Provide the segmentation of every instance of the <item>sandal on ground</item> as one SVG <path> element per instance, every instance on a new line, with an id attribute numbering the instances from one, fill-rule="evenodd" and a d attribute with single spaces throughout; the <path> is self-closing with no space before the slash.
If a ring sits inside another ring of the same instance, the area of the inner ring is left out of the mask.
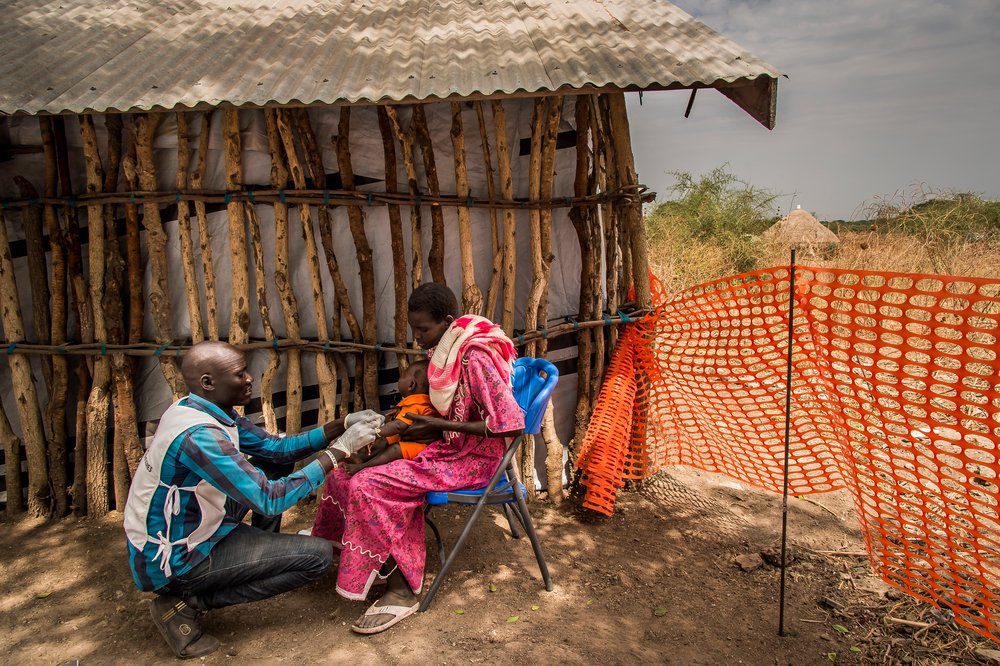
<path id="1" fill-rule="evenodd" d="M 351 626 L 351 630 L 357 633 L 366 635 L 379 633 L 391 627 L 417 611 L 419 607 L 418 601 L 411 606 L 404 606 L 392 605 L 378 606 L 376 601 L 370 606 L 361 617 L 367 617 L 375 615 L 391 615 L 391 619 L 382 624 L 371 627 L 359 627 L 356 623 Z"/>

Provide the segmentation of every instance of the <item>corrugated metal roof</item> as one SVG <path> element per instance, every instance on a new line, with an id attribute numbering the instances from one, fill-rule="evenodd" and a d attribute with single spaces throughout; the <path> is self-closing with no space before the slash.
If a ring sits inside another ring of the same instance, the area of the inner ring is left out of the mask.
<path id="1" fill-rule="evenodd" d="M 591 87 L 639 90 L 693 87 L 737 87 L 726 93 L 768 126 L 773 123 L 775 70 L 668 2 L 651 0 L 35 0 L 15 0 L 6 6 L 0 34 L 0 113 L 69 113 L 164 109 L 213 105 L 325 104 L 417 100 L 530 93 Z M 736 98 L 749 95 L 756 112 Z"/>

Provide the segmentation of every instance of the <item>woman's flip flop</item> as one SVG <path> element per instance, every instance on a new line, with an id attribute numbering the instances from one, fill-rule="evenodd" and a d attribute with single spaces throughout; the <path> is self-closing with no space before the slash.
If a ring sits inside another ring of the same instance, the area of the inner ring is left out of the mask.
<path id="1" fill-rule="evenodd" d="M 404 606 L 392 605 L 378 606 L 376 601 L 366 610 L 362 617 L 369 617 L 375 615 L 390 615 L 393 617 L 383 624 L 370 627 L 360 627 L 356 624 L 351 626 L 351 630 L 359 634 L 366 634 L 366 635 L 379 633 L 391 627 L 417 611 L 419 607 L 419 602 L 414 603 L 412 606 Z"/>

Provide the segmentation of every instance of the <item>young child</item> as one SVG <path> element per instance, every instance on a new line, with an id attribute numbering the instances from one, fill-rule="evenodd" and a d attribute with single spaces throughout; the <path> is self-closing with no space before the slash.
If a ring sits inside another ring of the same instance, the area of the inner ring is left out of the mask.
<path id="1" fill-rule="evenodd" d="M 348 474 L 352 475 L 367 467 L 384 464 L 401 459 L 413 460 L 427 445 L 409 441 L 400 441 L 399 434 L 413 421 L 409 416 L 413 414 L 439 416 L 430 401 L 428 376 L 428 361 L 420 360 L 412 363 L 399 374 L 398 389 L 403 398 L 395 407 L 395 413 L 377 431 L 379 437 L 373 445 L 370 455 L 361 450 L 355 454 L 362 461 L 343 465 Z"/>

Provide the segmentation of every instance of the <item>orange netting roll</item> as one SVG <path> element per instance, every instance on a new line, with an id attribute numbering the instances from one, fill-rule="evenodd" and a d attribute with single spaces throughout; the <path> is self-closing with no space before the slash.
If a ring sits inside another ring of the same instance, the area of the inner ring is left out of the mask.
<path id="1" fill-rule="evenodd" d="M 952 609 L 959 621 L 994 639 L 999 637 L 997 591 L 1000 587 L 1000 520 L 998 494 L 1000 426 L 1000 364 L 997 357 L 1000 322 L 1000 281 L 995 280 L 798 267 L 796 277 L 792 370 L 789 489 L 792 494 L 823 492 L 846 486 L 852 491 L 873 565 L 885 580 L 919 597 Z M 661 302 L 650 316 L 628 328 L 616 349 L 578 462 L 587 488 L 586 506 L 607 514 L 613 510 L 615 492 L 625 480 L 643 478 L 666 465 L 684 464 L 729 476 L 758 487 L 778 492 L 782 490 L 788 341 L 789 267 L 780 267 L 737 276 L 689 289 Z"/>

